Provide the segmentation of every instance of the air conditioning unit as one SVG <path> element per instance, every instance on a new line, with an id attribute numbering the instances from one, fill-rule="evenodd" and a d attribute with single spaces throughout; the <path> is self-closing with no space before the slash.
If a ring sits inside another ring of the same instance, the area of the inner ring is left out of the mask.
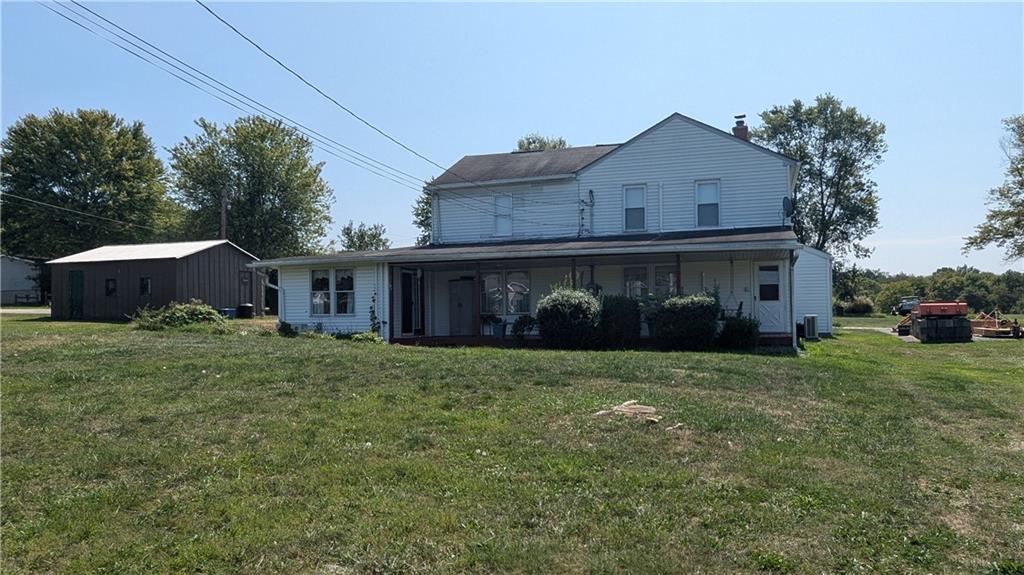
<path id="1" fill-rule="evenodd" d="M 810 340 L 819 340 L 820 338 L 818 324 L 818 316 L 815 314 L 808 314 L 804 316 L 804 329 L 805 339 Z"/>

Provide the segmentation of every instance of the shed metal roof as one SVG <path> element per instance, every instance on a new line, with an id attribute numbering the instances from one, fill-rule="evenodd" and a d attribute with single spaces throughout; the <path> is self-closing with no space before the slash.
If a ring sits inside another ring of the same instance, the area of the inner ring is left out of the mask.
<path id="1" fill-rule="evenodd" d="M 616 149 L 619 144 L 609 144 L 530 152 L 516 152 L 465 156 L 430 183 L 434 186 L 463 185 L 473 185 L 478 182 L 531 179 L 556 176 L 569 176 Z"/>
<path id="2" fill-rule="evenodd" d="M 227 240 L 218 240 L 124 245 L 109 245 L 48 261 L 48 264 L 83 263 L 115 261 L 162 259 L 178 259 L 224 244 L 229 244 L 254 259 L 259 259 Z"/>

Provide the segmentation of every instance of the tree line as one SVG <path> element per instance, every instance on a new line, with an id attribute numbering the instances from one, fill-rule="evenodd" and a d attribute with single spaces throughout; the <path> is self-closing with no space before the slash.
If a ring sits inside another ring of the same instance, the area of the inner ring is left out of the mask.
<path id="1" fill-rule="evenodd" d="M 870 305 L 874 312 L 888 313 L 902 297 L 913 296 L 931 300 L 950 301 L 965 301 L 974 312 L 999 310 L 1004 313 L 1024 314 L 1024 272 L 1008 270 L 1001 274 L 986 272 L 967 266 L 940 268 L 928 275 L 917 275 L 902 273 L 891 274 L 878 270 L 862 269 L 855 266 L 838 264 L 833 273 L 833 294 L 837 305 L 841 306 L 849 302 L 857 302 Z"/>

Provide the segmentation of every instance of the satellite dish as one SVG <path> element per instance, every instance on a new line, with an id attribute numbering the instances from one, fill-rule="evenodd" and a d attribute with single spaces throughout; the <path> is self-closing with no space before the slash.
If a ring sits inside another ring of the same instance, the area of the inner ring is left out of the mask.
<path id="1" fill-rule="evenodd" d="M 783 197 L 783 212 L 785 217 L 789 217 L 794 214 L 795 210 L 793 202 L 789 196 Z"/>

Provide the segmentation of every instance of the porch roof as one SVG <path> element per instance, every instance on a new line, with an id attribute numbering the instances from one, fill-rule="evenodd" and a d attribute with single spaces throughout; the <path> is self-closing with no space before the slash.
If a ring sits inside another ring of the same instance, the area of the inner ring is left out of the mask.
<path id="1" fill-rule="evenodd" d="M 801 246 L 792 230 L 784 227 L 707 230 L 612 236 L 538 239 L 466 244 L 452 244 L 403 247 L 377 251 L 343 252 L 326 255 L 282 258 L 253 262 L 252 267 L 271 268 L 320 264 L 416 263 L 512 259 L 690 252 L 781 250 L 799 249 Z"/>

